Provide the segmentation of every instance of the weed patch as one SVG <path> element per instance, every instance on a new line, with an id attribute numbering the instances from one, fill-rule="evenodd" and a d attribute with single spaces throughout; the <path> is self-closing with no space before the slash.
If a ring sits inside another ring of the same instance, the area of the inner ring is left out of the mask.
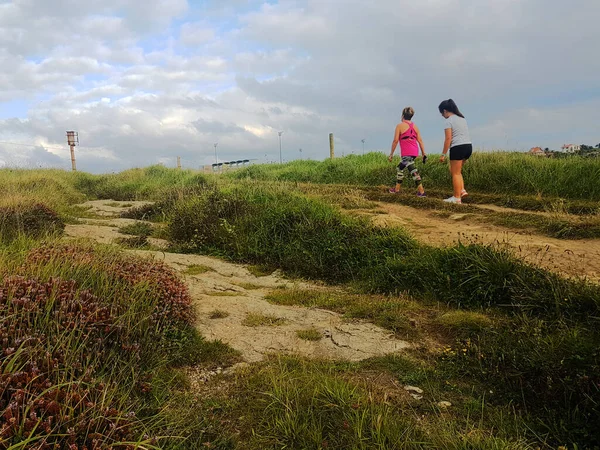
<path id="1" fill-rule="evenodd" d="M 268 315 L 260 314 L 249 313 L 243 321 L 242 325 L 249 327 L 279 326 L 283 325 L 287 322 L 286 319 L 277 317 L 272 315 Z"/>
<path id="2" fill-rule="evenodd" d="M 206 273 L 215 271 L 214 270 L 214 269 L 208 266 L 204 265 L 191 265 L 183 272 L 186 273 L 184 274 L 192 276 L 199 275 Z"/>
<path id="3" fill-rule="evenodd" d="M 236 285 L 246 290 L 257 290 L 263 288 L 259 285 L 258 285 L 251 283 L 239 283 Z"/>
<path id="4" fill-rule="evenodd" d="M 376 385 L 359 381 L 360 367 L 343 363 L 328 363 L 312 362 L 290 358 L 278 358 L 252 370 L 239 379 L 236 389 L 246 394 L 230 406 L 231 415 L 244 417 L 240 439 L 248 449 L 280 448 L 387 449 L 403 448 L 408 450 L 428 448 L 445 449 L 462 449 L 466 448 L 516 450 L 534 448 L 522 437 L 526 427 L 517 417 L 508 415 L 500 408 L 487 407 L 485 416 L 474 413 L 472 421 L 467 413 L 441 413 L 428 401 L 421 406 L 396 400 Z"/>
<path id="5" fill-rule="evenodd" d="M 165 393 L 174 388 L 170 368 L 182 364 L 220 363 L 227 364 L 238 360 L 237 354 L 221 343 L 207 343 L 193 328 L 194 315 L 187 289 L 170 269 L 157 262 L 127 256 L 106 248 L 70 244 L 39 247 L 27 252 L 22 263 L 5 258 L 6 252 L 0 253 L 0 310 L 1 380 L 0 403 L 3 408 L 0 424 L 3 445 L 9 448 L 131 448 L 168 448 L 182 439 L 175 437 L 183 431 L 175 418 L 164 413 Z"/>
<path id="6" fill-rule="evenodd" d="M 209 313 L 208 316 L 211 319 L 221 319 L 229 317 L 230 315 L 228 312 L 221 310 L 216 309 Z"/>
<path id="7" fill-rule="evenodd" d="M 0 240 L 7 242 L 11 241 L 22 235 L 35 238 L 40 238 L 46 236 L 62 234 L 65 227 L 64 223 L 55 211 L 42 204 L 13 204 L 15 205 L 0 206 Z"/>
<path id="8" fill-rule="evenodd" d="M 119 228 L 119 232 L 122 234 L 137 236 L 142 237 L 148 237 L 152 235 L 154 230 L 151 224 L 140 222 L 136 222 L 136 223 Z"/>
<path id="9" fill-rule="evenodd" d="M 322 339 L 324 334 L 320 332 L 316 329 L 312 328 L 310 329 L 297 331 L 297 335 L 300 339 L 308 341 L 318 341 Z"/>
<path id="10" fill-rule="evenodd" d="M 147 249 L 150 245 L 146 236 L 133 236 L 131 237 L 127 237 L 119 238 L 115 239 L 115 243 L 122 246 L 123 248 L 130 249 Z"/>
<path id="11" fill-rule="evenodd" d="M 389 329 L 404 337 L 414 337 L 417 332 L 411 325 L 407 312 L 414 308 L 412 303 L 400 297 L 353 294 L 342 292 L 333 292 L 313 290 L 293 289 L 272 291 L 266 298 L 270 302 L 281 305 L 298 305 L 306 307 L 317 307 L 341 313 L 348 318 L 363 319 L 368 320 L 384 328 Z"/>

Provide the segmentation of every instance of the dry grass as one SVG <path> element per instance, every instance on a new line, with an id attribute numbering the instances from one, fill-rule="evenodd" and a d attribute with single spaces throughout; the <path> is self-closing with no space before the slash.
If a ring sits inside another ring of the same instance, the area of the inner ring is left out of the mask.
<path id="1" fill-rule="evenodd" d="M 217 309 L 212 311 L 211 311 L 208 316 L 211 319 L 223 319 L 228 317 L 231 315 L 227 312 L 222 310 Z"/>
<path id="2" fill-rule="evenodd" d="M 297 337 L 303 340 L 316 342 L 317 341 L 321 340 L 323 337 L 323 333 L 314 328 L 309 329 L 296 331 Z"/>
<path id="3" fill-rule="evenodd" d="M 184 272 L 184 274 L 192 276 L 196 275 L 200 275 L 209 272 L 214 272 L 214 269 L 208 266 L 204 265 L 190 265 Z"/>
<path id="4" fill-rule="evenodd" d="M 270 315 L 261 314 L 249 313 L 243 321 L 242 325 L 249 327 L 279 326 L 284 325 L 287 321 L 286 319 Z"/>

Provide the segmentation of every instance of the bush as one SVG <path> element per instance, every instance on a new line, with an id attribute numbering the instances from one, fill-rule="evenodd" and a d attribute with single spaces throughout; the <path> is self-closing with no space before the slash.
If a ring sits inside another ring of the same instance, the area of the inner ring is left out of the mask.
<path id="1" fill-rule="evenodd" d="M 140 286 L 150 290 L 160 301 L 156 303 L 152 317 L 155 324 L 172 325 L 192 325 L 194 321 L 194 314 L 190 296 L 186 286 L 179 279 L 175 271 L 161 262 L 107 251 L 103 251 L 91 246 L 85 246 L 74 244 L 56 244 L 37 248 L 30 252 L 26 260 L 25 267 L 32 268 L 43 266 L 61 261 L 64 270 L 99 272 L 106 278 L 105 282 L 124 282 L 129 286 L 136 288 Z"/>
<path id="2" fill-rule="evenodd" d="M 55 211 L 42 204 L 32 204 L 0 206 L 0 240 L 6 242 L 11 241 L 22 235 L 30 237 L 37 238 L 53 234 L 61 234 L 64 230 L 65 224 Z"/>
<path id="3" fill-rule="evenodd" d="M 202 436 L 202 423 L 181 425 L 165 406 L 173 376 L 165 374 L 174 366 L 209 362 L 218 365 L 235 361 L 237 354 L 220 342 L 209 343 L 200 337 L 192 325 L 195 319 L 190 297 L 185 286 L 171 269 L 158 262 L 129 256 L 109 248 L 63 244 L 30 250 L 19 267 L 0 258 L 0 407 L 0 448 L 111 448 L 127 450 L 138 448 L 182 448 L 188 435 Z"/>
<path id="4" fill-rule="evenodd" d="M 403 231 L 373 227 L 368 221 L 345 216 L 330 206 L 292 193 L 281 191 L 269 191 L 246 186 L 227 192 L 215 189 L 206 190 L 193 199 L 185 200 L 175 205 L 169 224 L 170 240 L 189 251 L 205 251 L 223 255 L 244 262 L 254 262 L 281 268 L 290 273 L 301 276 L 339 282 L 360 278 L 361 272 L 370 267 L 377 267 L 394 254 L 406 252 L 413 242 Z"/>
<path id="5" fill-rule="evenodd" d="M 0 283 L 0 338 L 2 342 L 2 353 L 0 385 L 0 408 L 4 411 L 0 421 L 0 436 L 4 447 L 29 442 L 28 448 L 53 448 L 55 444 L 97 447 L 99 443 L 110 444 L 135 440 L 134 425 L 137 421 L 134 415 L 128 415 L 124 405 L 112 398 L 102 399 L 108 390 L 97 376 L 101 366 L 114 359 L 113 352 L 121 347 L 128 350 L 127 359 L 139 357 L 139 349 L 135 342 L 128 340 L 118 325 L 116 317 L 120 312 L 104 304 L 88 290 L 78 291 L 75 282 L 54 279 L 44 283 L 19 277 L 11 277 Z M 92 362 L 87 357 L 90 353 L 96 355 Z M 123 445 L 116 448 L 127 448 Z"/>

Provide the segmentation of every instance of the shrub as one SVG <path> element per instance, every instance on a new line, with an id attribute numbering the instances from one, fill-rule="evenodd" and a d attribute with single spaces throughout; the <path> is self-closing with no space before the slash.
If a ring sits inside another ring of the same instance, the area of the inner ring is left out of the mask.
<path id="1" fill-rule="evenodd" d="M 0 239 L 6 242 L 16 239 L 20 235 L 25 235 L 31 237 L 37 238 L 53 234 L 59 234 L 64 231 L 65 225 L 56 212 L 44 205 L 39 203 L 37 204 L 14 205 L 8 206 L 0 206 Z"/>
<path id="2" fill-rule="evenodd" d="M 177 365 L 207 363 L 219 366 L 235 362 L 239 356 L 224 344 L 206 342 L 193 327 L 194 315 L 187 289 L 172 270 L 158 262 L 126 255 L 111 248 L 72 244 L 57 244 L 28 251 L 21 265 L 6 263 L 0 253 L 0 370 L 0 448 L 97 448 L 133 449 L 138 448 L 181 448 L 188 434 L 201 435 L 203 423 L 181 425 L 164 407 L 174 383 L 168 369 Z"/>
<path id="3" fill-rule="evenodd" d="M 372 226 L 366 219 L 358 219 L 343 215 L 331 206 L 289 192 L 263 189 L 245 186 L 228 192 L 212 189 L 207 190 L 195 197 L 176 204 L 169 222 L 169 235 L 171 240 L 185 250 L 210 252 L 227 256 L 240 261 L 282 268 L 290 273 L 302 276 L 340 282 L 359 278 L 362 271 L 369 267 L 376 267 L 395 254 L 406 252 L 413 242 L 402 230 L 383 229 Z"/>
<path id="4" fill-rule="evenodd" d="M 13 276 L 0 283 L 0 337 L 2 348 L 0 387 L 0 408 L 4 411 L 0 419 L 0 436 L 3 447 L 29 442 L 28 448 L 55 448 L 54 445 L 98 448 L 99 443 L 108 444 L 135 440 L 134 427 L 137 421 L 134 415 L 128 415 L 123 405 L 111 398 L 103 398 L 108 390 L 97 376 L 99 371 L 111 358 L 113 351 L 123 347 L 129 352 L 126 358 L 139 357 L 137 344 L 126 339 L 115 319 L 119 312 L 113 307 L 108 307 L 87 290 L 78 291 L 75 282 L 53 279 L 45 283 Z M 95 358 L 90 361 L 88 354 L 94 354 Z M 116 448 L 127 448 L 119 444 Z"/>
<path id="5" fill-rule="evenodd" d="M 172 325 L 185 324 L 190 325 L 194 324 L 194 314 L 190 296 L 187 287 L 179 279 L 175 271 L 161 262 L 127 255 L 120 253 L 104 252 L 95 247 L 72 244 L 55 244 L 34 249 L 27 257 L 26 263 L 27 270 L 59 261 L 63 263 L 63 269 L 97 271 L 114 282 L 124 282 L 133 288 L 147 286 L 160 301 L 155 304 L 153 318 L 156 324 L 160 323 Z"/>

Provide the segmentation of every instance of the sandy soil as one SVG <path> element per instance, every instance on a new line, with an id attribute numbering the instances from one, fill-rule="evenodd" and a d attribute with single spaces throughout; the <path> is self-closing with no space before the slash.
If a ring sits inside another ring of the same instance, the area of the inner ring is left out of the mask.
<path id="1" fill-rule="evenodd" d="M 273 289 L 287 287 L 320 288 L 306 283 L 293 283 L 277 273 L 264 277 L 258 277 L 250 273 L 246 267 L 210 257 L 146 251 L 131 251 L 135 253 L 158 259 L 182 273 L 188 286 L 198 312 L 198 328 L 207 339 L 221 340 L 240 352 L 247 363 L 262 360 L 268 353 L 284 353 L 329 359 L 355 361 L 396 352 L 408 347 L 408 343 L 397 339 L 388 331 L 367 322 L 346 320 L 339 314 L 323 310 L 299 307 L 273 305 L 264 298 Z M 108 219 L 82 219 L 81 224 L 67 225 L 66 238 L 88 239 L 107 244 L 122 236 L 117 228 L 136 221 L 117 218 L 123 207 L 106 206 L 109 201 L 88 203 L 94 213 L 104 216 Z M 283 325 L 251 327 L 242 324 L 248 314 L 267 315 L 283 319 Z M 315 328 L 322 336 L 319 341 L 307 341 L 299 338 L 296 332 Z M 190 266 L 203 266 L 209 270 L 199 275 L 184 275 Z M 221 319 L 210 319 L 210 313 L 216 310 L 224 311 L 229 316 Z M 120 202 L 128 207 L 140 204 L 135 202 Z M 152 244 L 159 245 L 165 243 L 154 239 Z"/>
<path id="2" fill-rule="evenodd" d="M 371 219 L 381 226 L 404 226 L 418 239 L 430 245 L 446 246 L 460 241 L 464 242 L 492 243 L 507 246 L 519 257 L 531 263 L 568 276 L 585 277 L 594 281 L 600 281 L 600 239 L 582 240 L 562 240 L 538 235 L 523 231 L 510 231 L 505 228 L 479 222 L 470 214 L 455 214 L 448 219 L 437 216 L 432 212 L 407 206 L 381 202 L 377 207 L 386 214 L 374 214 Z M 485 206 L 497 212 L 505 209 L 495 206 Z"/>
<path id="3" fill-rule="evenodd" d="M 225 342 L 241 353 L 246 362 L 260 361 L 269 353 L 293 353 L 311 357 L 355 361 L 401 351 L 411 344 L 397 339 L 387 331 L 364 321 L 348 321 L 338 314 L 318 309 L 274 305 L 265 300 L 266 295 L 274 288 L 299 286 L 319 289 L 319 286 L 290 282 L 277 273 L 264 277 L 256 277 L 244 266 L 205 256 L 143 251 L 133 252 L 161 260 L 183 274 L 198 311 L 198 328 L 205 337 Z M 600 280 L 600 240 L 571 241 L 554 239 L 524 232 L 510 232 L 504 228 L 479 222 L 470 214 L 455 214 L 449 218 L 442 218 L 431 212 L 397 204 L 379 203 L 380 214 L 371 214 L 372 220 L 382 226 L 405 226 L 417 238 L 430 245 L 446 246 L 459 241 L 505 245 L 526 261 L 571 276 L 585 276 L 592 280 Z M 122 237 L 117 228 L 136 221 L 118 218 L 119 213 L 126 208 L 143 204 L 143 202 L 117 202 L 102 201 L 87 203 L 88 210 L 104 219 L 82 219 L 80 224 L 67 226 L 66 233 L 68 238 L 87 238 L 103 243 L 112 243 L 117 238 Z M 283 319 L 283 325 L 250 327 L 243 324 L 248 314 L 267 315 Z M 299 339 L 296 332 L 315 328 L 323 337 L 316 342 Z M 190 266 L 204 266 L 207 271 L 198 275 L 184 275 Z M 209 318 L 214 310 L 224 311 L 228 317 L 217 319 Z M 164 241 L 151 240 L 158 247 L 167 245 Z"/>

